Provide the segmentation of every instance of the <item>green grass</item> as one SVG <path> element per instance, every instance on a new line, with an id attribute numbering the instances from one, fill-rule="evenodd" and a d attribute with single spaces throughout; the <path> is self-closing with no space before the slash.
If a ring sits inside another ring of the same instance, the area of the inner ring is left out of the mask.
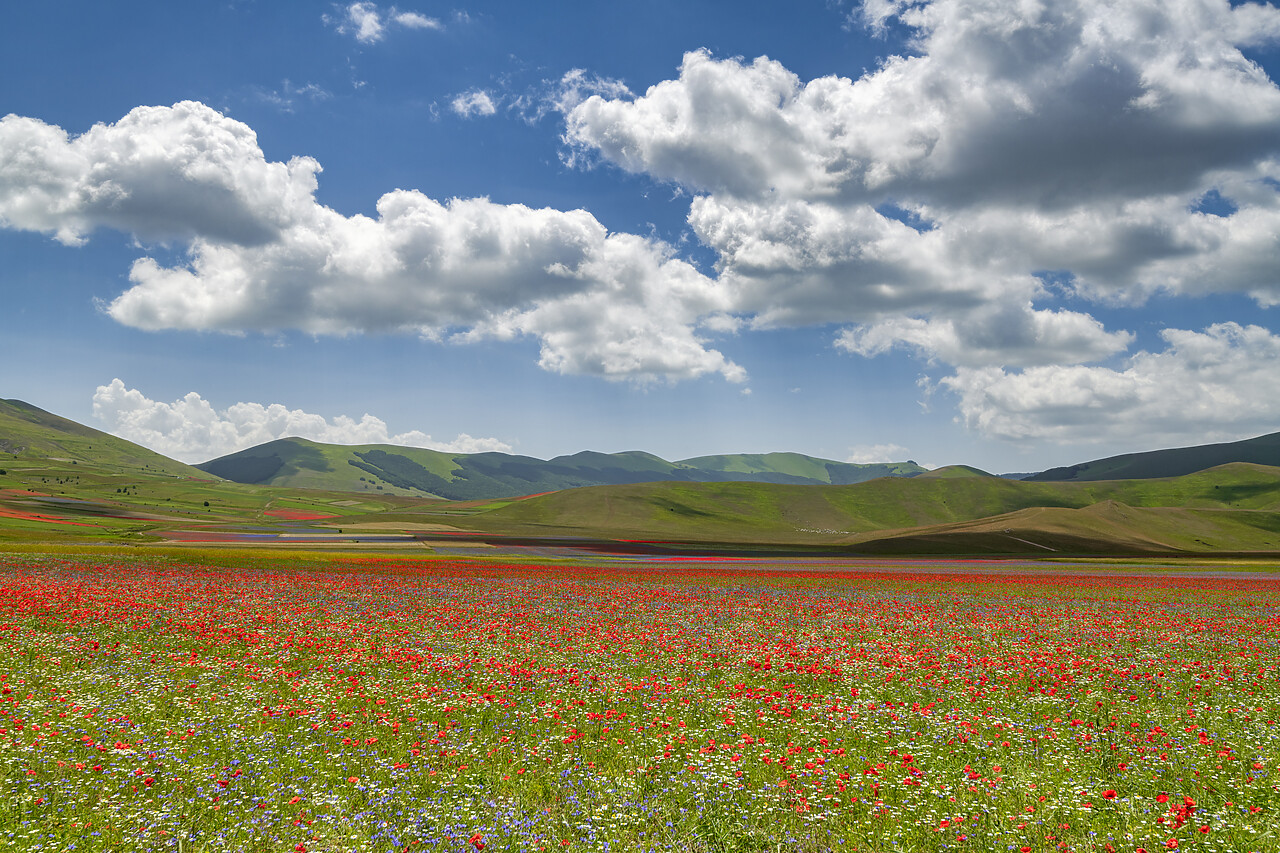
<path id="1" fill-rule="evenodd" d="M 3 631 L 0 848 L 41 853 L 66 850 L 305 851 L 479 850 L 578 850 L 776 853 L 1107 850 L 1189 850 L 1280 852 L 1275 832 L 1279 658 L 1270 634 L 1280 602 L 1271 582 L 1117 577 L 928 575 L 855 577 L 770 567 L 673 573 L 648 567 L 425 561 L 378 562 L 242 551 L 200 556 L 167 551 L 142 559 L 76 550 L 0 555 Z"/>
<path id="2" fill-rule="evenodd" d="M 796 453 L 777 452 L 764 454 L 732 454 L 697 457 L 683 460 L 679 463 L 706 472 L 713 472 L 738 476 L 742 479 L 759 475 L 778 475 L 811 484 L 823 483 L 844 485 L 862 482 L 885 476 L 917 476 L 926 470 L 912 462 L 861 464 L 839 462 L 816 458 Z"/>
<path id="3" fill-rule="evenodd" d="M 327 445 L 290 437 L 241 451 L 201 465 L 204 470 L 243 483 L 291 487 L 387 492 L 392 494 L 424 496 L 432 494 L 458 501 L 512 497 L 585 486 L 664 481 L 733 481 L 748 480 L 780 483 L 845 484 L 865 481 L 883 476 L 913 476 L 925 470 L 912 463 L 858 465 L 814 458 L 795 453 L 745 454 L 701 457 L 674 463 L 641 451 L 603 453 L 588 451 L 546 460 L 500 453 L 455 454 L 387 445 L 349 446 Z"/>
<path id="4" fill-rule="evenodd" d="M 798 486 L 752 483 L 654 483 L 566 490 L 519 501 L 444 502 L 389 494 L 279 488 L 179 478 L 170 475 L 116 471 L 47 461 L 12 465 L 0 479 L 0 489 L 28 489 L 91 503 L 85 508 L 28 497 L 7 497 L 0 506 L 61 517 L 78 525 L 56 525 L 0 516 L 0 540 L 155 542 L 165 531 L 211 523 L 227 530 L 308 526 L 445 524 L 484 533 L 650 539 L 696 542 L 844 547 L 868 553 L 1038 553 L 1279 552 L 1280 469 L 1238 463 L 1175 479 L 1036 484 L 981 476 L 888 478 L 851 486 Z M 335 515 L 328 522 L 288 523 L 263 513 L 274 508 Z M 155 517 L 109 518 L 104 513 Z"/>
<path id="5" fill-rule="evenodd" d="M 185 477 L 207 476 L 194 468 L 127 441 L 58 416 L 17 400 L 0 400 L 0 469 L 51 459 L 54 466 L 87 466 L 143 476 L 163 475 Z"/>
<path id="6" fill-rule="evenodd" d="M 962 465 L 951 465 L 928 471 L 918 476 L 928 479 L 956 479 L 974 477 L 992 477 L 992 474 L 970 466 Z"/>
<path id="7" fill-rule="evenodd" d="M 442 501 L 404 484 L 415 480 L 439 482 L 463 472 L 465 488 L 491 492 L 502 477 L 542 477 L 544 462 L 499 454 L 459 456 L 385 446 L 341 447 L 294 440 L 275 442 L 236 456 L 246 472 L 259 463 L 272 479 L 317 485 L 338 481 L 344 488 L 304 488 L 227 482 L 49 414 L 8 402 L 0 411 L 11 453 L 0 468 L 0 490 L 31 490 L 50 496 L 0 495 L 0 541 L 155 543 L 180 529 L 287 530 L 378 525 L 386 531 L 439 523 L 487 534 L 647 539 L 747 546 L 754 544 L 838 548 L 867 553 L 1094 554 L 1280 552 L 1280 469 L 1239 463 L 1168 479 L 1061 482 L 1011 481 L 958 465 L 914 477 L 888 477 L 853 485 L 803 485 L 729 481 L 703 483 L 680 481 L 565 489 L 533 498 Z M 647 453 L 583 454 L 555 459 L 560 484 L 616 464 L 615 476 L 642 476 L 653 466 L 680 469 Z M 727 476 L 771 466 L 781 476 L 816 474 L 819 461 L 791 453 L 719 458 Z M 275 509 L 334 515 L 328 521 L 292 522 L 266 514 Z M 398 487 L 368 468 L 402 483 Z M 49 523 L 49 515 L 71 524 Z"/>
<path id="8" fill-rule="evenodd" d="M 1069 540 L 1094 541 L 1087 551 L 1096 553 L 1114 543 L 1124 552 L 1157 549 L 1162 541 L 1174 550 L 1278 550 L 1280 545 L 1270 520 L 1280 507 L 1280 469 L 1240 463 L 1169 480 L 1118 481 L 1089 483 L 1033 483 L 980 476 L 887 478 L 852 486 L 830 487 L 734 483 L 664 483 L 579 489 L 528 499 L 476 517 L 473 524 L 484 529 L 702 541 L 832 544 L 843 540 L 856 548 L 886 531 L 904 532 L 919 527 L 931 540 L 926 553 L 946 545 L 946 535 L 965 532 L 945 527 L 988 519 L 1003 532 L 1006 514 L 1041 508 L 1082 511 L 1074 516 L 1060 512 L 1047 521 L 1065 528 L 1056 541 L 1064 550 L 1074 547 Z M 988 545 L 977 546 L 973 537 L 951 536 L 961 550 L 991 551 Z M 1133 508 L 1126 518 L 1121 511 L 1085 510 L 1098 504 Z M 1036 548 L 1005 538 L 1006 550 L 1035 552 Z M 1184 517 L 1141 510 L 1158 508 L 1188 511 Z M 1037 533 L 1036 525 L 1023 529 L 1024 519 L 1015 519 L 1023 533 Z"/>

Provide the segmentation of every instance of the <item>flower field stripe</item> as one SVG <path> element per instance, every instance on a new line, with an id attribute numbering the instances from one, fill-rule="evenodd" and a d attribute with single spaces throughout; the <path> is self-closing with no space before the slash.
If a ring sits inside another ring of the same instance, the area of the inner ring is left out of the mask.
<path id="1" fill-rule="evenodd" d="M 677 562 L 550 563 L 372 558 L 220 558 L 217 565 L 173 557 L 110 558 L 82 555 L 0 555 L 0 848 L 16 850 L 349 851 L 477 850 L 740 851 L 1280 851 L 1280 582 L 1264 572 L 1248 578 L 1019 573 L 975 563 L 843 567 Z"/>

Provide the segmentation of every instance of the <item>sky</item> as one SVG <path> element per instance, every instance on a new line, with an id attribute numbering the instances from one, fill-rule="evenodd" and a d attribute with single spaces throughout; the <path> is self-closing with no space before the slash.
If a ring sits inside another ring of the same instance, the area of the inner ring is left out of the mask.
<path id="1" fill-rule="evenodd" d="M 0 52 L 0 392 L 194 463 L 290 434 L 335 443 L 390 442 L 465 452 L 499 450 L 544 458 L 584 450 L 645 450 L 672 460 L 715 453 L 793 451 L 843 461 L 974 465 L 993 472 L 1032 471 L 1118 453 L 1244 438 L 1280 430 L 1280 11 L 1274 5 L 1210 0 L 898 0 L 768 2 L 532 3 L 71 2 L 53 1 L 7 8 Z"/>

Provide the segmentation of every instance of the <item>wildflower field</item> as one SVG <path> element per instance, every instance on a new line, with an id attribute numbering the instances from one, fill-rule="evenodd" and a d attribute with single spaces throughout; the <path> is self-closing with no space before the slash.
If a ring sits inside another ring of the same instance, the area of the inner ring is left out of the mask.
<path id="1" fill-rule="evenodd" d="M 1175 575 L 961 572 L 941 561 L 904 572 L 849 565 L 554 564 L 395 559 L 114 557 L 0 554 L 0 847 L 17 850 L 348 851 L 426 850 L 805 851 L 1279 850 L 1280 582 L 1266 573 L 1229 579 Z"/>

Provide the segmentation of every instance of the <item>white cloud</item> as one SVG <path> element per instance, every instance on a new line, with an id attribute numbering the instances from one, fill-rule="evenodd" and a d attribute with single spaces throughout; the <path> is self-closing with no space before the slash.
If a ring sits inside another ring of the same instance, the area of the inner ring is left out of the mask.
<path id="1" fill-rule="evenodd" d="M 565 73 L 556 84 L 551 87 L 549 96 L 556 109 L 566 114 L 590 97 L 609 98 L 628 98 L 632 96 L 629 89 L 622 81 L 593 74 L 581 68 L 575 68 Z"/>
<path id="2" fill-rule="evenodd" d="M 1236 439 L 1276 430 L 1280 424 L 1280 337 L 1261 327 L 1222 322 L 1199 332 L 1168 328 L 1161 334 L 1168 346 L 1160 352 L 1138 352 L 1121 368 L 1049 365 L 1012 372 L 997 367 L 963 368 L 940 383 L 958 395 L 961 418 L 969 427 L 990 436 L 1019 440 L 1044 439 L 1065 442 L 1114 442 L 1128 438 L 1149 446 L 1156 443 L 1197 443 Z"/>
<path id="3" fill-rule="evenodd" d="M 701 50 L 685 56 L 678 75 L 634 96 L 622 82 L 572 70 L 536 99 L 505 101 L 530 114 L 553 107 L 565 116 L 566 160 L 605 163 L 673 185 L 692 197 L 688 218 L 694 236 L 718 255 L 715 278 L 702 274 L 660 241 L 610 232 L 589 213 L 495 204 L 483 198 L 439 200 L 409 189 L 382 195 L 375 216 L 343 216 L 314 200 L 319 164 L 308 158 L 269 163 L 249 128 L 196 103 L 142 109 L 76 138 L 34 119 L 11 116 L 0 122 L 0 223 L 77 244 L 99 226 L 131 232 L 143 240 L 185 240 L 187 259 L 167 266 L 144 256 L 132 266 L 129 288 L 106 307 L 113 318 L 136 327 L 233 331 L 293 328 L 319 334 L 408 331 L 445 340 L 535 336 L 543 368 L 646 382 L 716 374 L 742 381 L 743 370 L 711 345 L 712 337 L 774 326 L 839 325 L 835 346 L 866 357 L 901 347 L 958 368 L 950 379 L 974 428 L 1021 435 L 1016 386 L 1022 376 L 1091 376 L 1104 385 L 1121 372 L 1088 366 L 1130 348 L 1134 335 L 1099 323 L 1088 305 L 1168 295 L 1245 294 L 1261 305 L 1280 304 L 1280 89 L 1239 48 L 1280 39 L 1280 9 L 1225 0 L 1074 0 L 1010 3 L 1005 0 L 867 0 L 859 18 L 874 29 L 895 20 L 913 33 L 912 56 L 890 57 L 857 79 L 830 76 L 804 81 L 775 60 L 716 59 Z M 356 2 L 334 24 L 374 42 L 405 13 Z M 1198 201 L 1215 190 L 1235 211 L 1220 217 L 1198 210 Z M 1051 428 L 1046 414 L 1025 422 L 1028 435 Z M 1265 360 L 1257 347 L 1240 346 L 1240 359 Z"/>
<path id="4" fill-rule="evenodd" d="M 543 80 L 529 91 L 512 99 L 512 106 L 530 123 L 535 122 L 552 113 L 566 114 L 593 94 L 608 98 L 630 98 L 632 93 L 622 81 L 593 74 L 582 68 L 574 68 L 555 80 Z M 571 160 L 571 155 L 565 158 Z"/>
<path id="5" fill-rule="evenodd" d="M 1011 5 L 1004 0 L 937 0 L 900 6 L 899 17 L 916 31 L 920 56 L 888 58 L 879 69 L 856 81 L 831 75 L 803 83 L 780 63 L 762 57 L 750 62 L 714 59 L 703 50 L 685 55 L 678 79 L 661 82 L 633 101 L 592 95 L 567 114 L 567 139 L 627 169 L 720 195 L 880 202 L 897 198 L 956 207 L 1002 201 L 1052 209 L 1080 200 L 1191 191 L 1207 171 L 1249 164 L 1276 148 L 1280 90 L 1238 51 L 1232 11 L 1226 0 L 1079 0 Z M 1280 11 L 1266 6 L 1257 16 L 1280 21 Z"/>
<path id="6" fill-rule="evenodd" d="M 496 451 L 511 452 L 511 445 L 494 438 L 476 438 L 463 433 L 451 442 L 441 442 L 418 430 L 393 435 L 383 420 L 366 413 L 359 420 L 343 415 L 331 418 L 278 404 L 238 403 L 219 411 L 194 391 L 171 403 L 152 400 L 116 378 L 108 385 L 98 386 L 93 398 L 93 415 L 105 424 L 109 432 L 185 462 L 201 462 L 276 439 L 294 436 L 331 444 L 391 444 L 460 453 Z"/>
<path id="7" fill-rule="evenodd" d="M 196 102 L 168 107 L 138 107 L 114 125 L 97 125 L 79 138 L 30 117 L 0 118 L 0 224 L 52 234 L 67 245 L 80 244 L 98 226 L 130 232 L 145 240 L 186 240 L 187 262 L 168 267 L 146 256 L 132 264 L 129 288 L 104 307 L 120 323 L 146 329 L 195 329 L 231 332 L 297 329 L 316 334 L 408 331 L 435 338 L 534 335 L 542 341 L 542 365 L 551 370 L 646 382 L 718 373 L 738 382 L 744 372 L 694 332 L 702 316 L 723 314 L 730 303 L 726 288 L 673 256 L 671 248 L 655 240 L 610 232 L 589 213 L 495 204 L 484 198 L 439 202 L 417 191 L 395 190 L 378 199 L 376 217 L 344 216 L 315 202 L 319 164 L 302 156 L 285 163 L 266 161 L 251 128 Z"/>
<path id="8" fill-rule="evenodd" d="M 1067 311 L 1036 310 L 1026 305 L 997 305 L 970 312 L 963 320 L 896 317 L 872 324 L 844 330 L 837 335 L 835 346 L 846 351 L 865 356 L 874 356 L 900 346 L 912 348 L 924 356 L 958 366 L 1067 364 L 1101 360 L 1128 348 L 1134 336 L 1127 332 L 1108 332 L 1090 315 Z"/>
<path id="9" fill-rule="evenodd" d="M 369 2 L 356 2 L 347 6 L 338 26 L 339 32 L 352 35 L 359 41 L 366 44 L 376 42 L 382 39 L 384 34 L 384 25 L 382 17 L 377 8 L 376 4 Z"/>
<path id="10" fill-rule="evenodd" d="M 1280 259 L 1272 236 L 1280 230 L 1280 90 L 1239 48 L 1280 37 L 1280 10 L 1268 5 L 1231 6 L 1226 0 L 1085 0 L 1011 4 L 1002 0 L 881 1 L 862 5 L 861 19 L 875 28 L 895 17 L 914 32 L 916 56 L 892 57 L 857 80 L 830 75 L 805 82 L 775 60 L 715 59 L 703 50 L 686 54 L 677 78 L 657 83 L 640 96 L 595 94 L 567 103 L 565 137 L 575 161 L 597 158 L 695 192 L 688 220 L 698 238 L 717 252 L 720 277 L 734 292 L 733 313 L 751 317 L 754 326 L 854 323 L 839 345 L 868 355 L 902 344 L 959 366 L 1068 363 L 1094 361 L 1126 347 L 1130 334 L 1106 329 L 1088 313 L 1055 309 L 1037 273 L 1054 270 L 1083 298 L 1139 301 L 1153 294 L 1247 293 L 1263 304 L 1280 304 Z M 1196 200 L 1215 189 L 1239 208 L 1228 218 L 1196 212 Z"/>
<path id="11" fill-rule="evenodd" d="M 493 115 L 496 111 L 496 107 L 489 93 L 483 90 L 471 90 L 455 96 L 451 102 L 451 108 L 453 112 L 465 118 Z"/>
<path id="12" fill-rule="evenodd" d="M 881 444 L 864 444 L 851 447 L 849 454 L 844 461 L 855 464 L 870 464 L 904 460 L 908 452 L 907 448 L 891 443 Z"/>
<path id="13" fill-rule="evenodd" d="M 393 10 L 390 16 L 393 21 L 401 26 L 412 29 L 429 29 L 436 30 L 443 29 L 443 25 L 439 20 L 414 12 L 398 12 Z"/>
<path id="14" fill-rule="evenodd" d="M 491 337 L 507 340 L 519 334 L 534 334 L 542 341 L 539 365 L 557 373 L 596 375 L 611 379 L 628 379 L 643 383 L 680 380 L 718 373 L 730 382 L 745 382 L 746 370 L 706 346 L 706 341 L 695 332 L 697 318 L 722 312 L 730 295 L 717 282 L 707 279 L 690 265 L 654 250 L 647 240 L 633 235 L 614 234 L 599 248 L 598 256 L 585 261 L 574 277 L 601 282 L 601 286 L 549 300 L 527 310 L 513 309 L 480 324 L 461 336 L 464 340 Z"/>
<path id="15" fill-rule="evenodd" d="M 61 128 L 12 114 L 0 119 L 0 223 L 12 228 L 50 233 L 67 245 L 80 245 L 96 227 L 106 226 L 135 234 L 142 239 L 197 238 L 243 245 L 260 245 L 278 239 L 286 226 L 312 206 L 319 164 L 303 156 L 284 163 L 265 161 L 253 130 L 198 103 L 184 102 L 171 107 L 137 107 L 115 125 L 98 124 L 74 140 Z"/>
<path id="16" fill-rule="evenodd" d="M 322 16 L 326 22 L 335 26 L 340 33 L 351 35 L 362 44 L 372 44 L 382 40 L 386 34 L 388 27 L 398 26 L 410 29 L 423 29 L 442 30 L 444 25 L 438 20 L 412 11 L 401 11 L 394 7 L 384 10 L 372 2 L 354 2 L 342 8 L 339 14 Z"/>
<path id="17" fill-rule="evenodd" d="M 274 90 L 256 89 L 253 94 L 258 100 L 272 105 L 284 112 L 292 113 L 300 101 L 308 101 L 314 103 L 327 100 L 332 97 L 332 93 L 317 84 L 309 83 L 298 86 L 286 78 L 278 89 Z"/>

